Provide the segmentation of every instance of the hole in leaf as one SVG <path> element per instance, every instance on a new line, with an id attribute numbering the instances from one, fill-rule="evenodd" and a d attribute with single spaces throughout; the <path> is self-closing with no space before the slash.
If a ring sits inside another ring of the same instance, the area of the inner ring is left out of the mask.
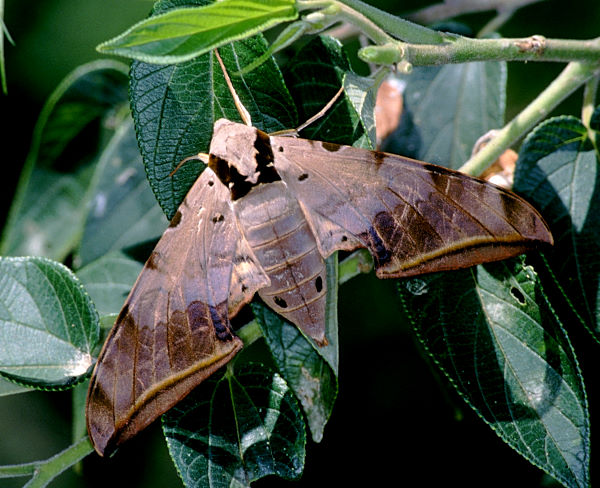
<path id="1" fill-rule="evenodd" d="M 526 301 L 525 302 L 525 297 L 521 291 L 516 287 L 512 287 L 510 291 L 511 295 L 522 305 L 525 305 Z"/>

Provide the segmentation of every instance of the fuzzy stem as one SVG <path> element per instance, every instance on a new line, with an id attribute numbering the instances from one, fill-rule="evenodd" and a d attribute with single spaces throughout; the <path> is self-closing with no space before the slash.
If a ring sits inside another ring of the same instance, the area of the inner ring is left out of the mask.
<path id="1" fill-rule="evenodd" d="M 525 38 L 474 39 L 459 36 L 447 36 L 448 41 L 441 45 L 406 44 L 399 45 L 398 49 L 404 52 L 407 61 L 414 65 L 436 65 L 477 61 L 547 61 L 560 62 L 583 61 L 596 62 L 600 57 L 600 38 L 589 40 L 551 39 L 536 35 Z"/>
<path id="2" fill-rule="evenodd" d="M 32 475 L 31 480 L 25 485 L 29 488 L 39 488 L 44 487 L 61 473 L 78 462 L 94 450 L 87 435 L 61 452 L 46 460 L 16 465 L 12 465 L 0 467 L 0 478 L 14 477 Z"/>
<path id="3" fill-rule="evenodd" d="M 254 342 L 263 336 L 260 326 L 256 320 L 252 320 L 237 330 L 236 333 L 243 342 L 245 347 L 247 347 Z"/>
<path id="4" fill-rule="evenodd" d="M 471 158 L 459 169 L 463 172 L 473 175 L 480 174 L 491 164 L 509 147 L 530 130 L 540 121 L 544 118 L 561 102 L 580 86 L 597 73 L 599 66 L 598 62 L 593 64 L 587 63 L 573 62 L 568 64 L 558 77 L 534 100 L 519 114 L 498 132 L 496 136 L 480 151 Z"/>
<path id="5" fill-rule="evenodd" d="M 583 101 L 582 110 L 582 121 L 585 126 L 589 129 L 590 124 L 592 115 L 595 109 L 595 102 L 598 89 L 599 77 L 595 76 L 587 81 L 584 87 Z"/>

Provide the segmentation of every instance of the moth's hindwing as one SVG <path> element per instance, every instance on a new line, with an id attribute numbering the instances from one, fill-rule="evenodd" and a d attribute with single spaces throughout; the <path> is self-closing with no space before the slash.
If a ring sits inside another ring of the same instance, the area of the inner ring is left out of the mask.
<path id="1" fill-rule="evenodd" d="M 546 223 L 533 207 L 514 193 L 473 177 L 437 166 L 385 153 L 296 138 L 273 136 L 271 140 L 276 170 L 301 205 L 323 256 L 327 256 L 336 250 L 350 250 L 360 247 L 367 247 L 374 257 L 378 278 L 404 277 L 438 271 L 457 269 L 515 256 L 544 243 L 552 244 L 553 240 Z"/>
<path id="2" fill-rule="evenodd" d="M 109 453 L 178 402 L 198 384 L 230 360 L 242 347 L 242 341 L 232 333 L 229 322 L 230 310 L 237 309 L 251 298 L 255 290 L 270 283 L 238 229 L 230 204 L 229 191 L 208 167 L 192 187 L 146 264 L 130 294 L 100 354 L 90 382 L 86 411 L 88 431 L 95 449 L 101 454 Z"/>

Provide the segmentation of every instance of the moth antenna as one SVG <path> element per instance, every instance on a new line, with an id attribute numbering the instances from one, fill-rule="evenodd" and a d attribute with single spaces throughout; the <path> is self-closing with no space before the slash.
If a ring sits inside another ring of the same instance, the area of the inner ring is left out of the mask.
<path id="1" fill-rule="evenodd" d="M 269 135 L 288 136 L 298 136 L 298 133 L 305 128 L 323 116 L 333 105 L 338 99 L 344 91 L 344 87 L 342 85 L 337 92 L 333 97 L 321 110 L 295 129 L 288 129 L 272 133 Z"/>
<path id="2" fill-rule="evenodd" d="M 225 78 L 227 85 L 232 96 L 234 101 L 234 103 L 242 120 L 246 125 L 251 127 L 252 123 L 250 115 L 246 108 L 242 104 L 234 88 L 228 73 L 217 49 L 215 49 L 214 53 L 219 63 Z"/>
<path id="3" fill-rule="evenodd" d="M 171 177 L 187 162 L 191 160 L 198 160 L 202 162 L 206 165 L 208 165 L 208 161 L 209 155 L 206 153 L 198 153 L 198 154 L 188 157 L 182 160 L 176 167 L 168 176 Z"/>

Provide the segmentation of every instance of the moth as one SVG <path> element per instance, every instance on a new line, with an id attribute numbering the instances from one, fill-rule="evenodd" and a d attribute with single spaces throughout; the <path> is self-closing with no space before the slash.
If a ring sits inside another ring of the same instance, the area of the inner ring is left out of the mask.
<path id="1" fill-rule="evenodd" d="M 543 244 L 552 244 L 551 232 L 536 210 L 514 193 L 455 171 L 391 154 L 282 135 L 269 135 L 255 127 L 222 119 L 215 122 L 207 165 L 188 193 L 142 270 L 99 356 L 91 379 L 87 401 L 87 428 L 97 453 L 108 454 L 181 400 L 192 389 L 226 363 L 243 347 L 229 321 L 257 293 L 264 302 L 318 343 L 325 344 L 325 304 L 327 289 L 325 259 L 334 252 L 366 248 L 372 254 L 378 278 L 403 278 L 431 272 L 457 269 L 515 256 Z"/>

